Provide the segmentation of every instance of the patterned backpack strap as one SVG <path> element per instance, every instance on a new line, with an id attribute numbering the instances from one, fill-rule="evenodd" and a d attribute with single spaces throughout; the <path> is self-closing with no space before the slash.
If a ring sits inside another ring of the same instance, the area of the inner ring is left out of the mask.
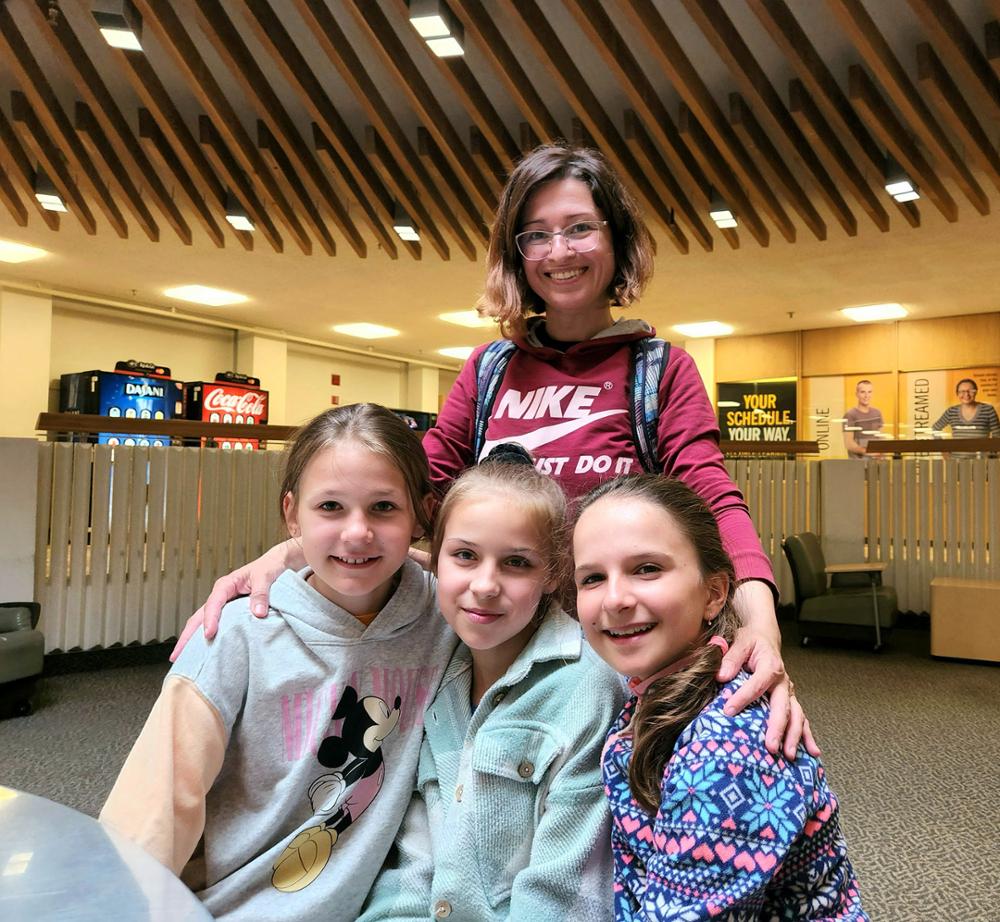
<path id="1" fill-rule="evenodd" d="M 473 460 L 477 461 L 485 440 L 485 433 L 499 386 L 511 357 L 517 347 L 513 341 L 502 339 L 490 343 L 477 358 L 476 375 L 477 387 L 473 437 Z"/>
<path id="2" fill-rule="evenodd" d="M 657 430 L 659 415 L 659 388 L 669 353 L 670 344 L 656 337 L 647 337 L 633 343 L 632 408 L 632 426 L 639 459 L 645 471 L 659 473 L 661 469 L 657 455 Z"/>

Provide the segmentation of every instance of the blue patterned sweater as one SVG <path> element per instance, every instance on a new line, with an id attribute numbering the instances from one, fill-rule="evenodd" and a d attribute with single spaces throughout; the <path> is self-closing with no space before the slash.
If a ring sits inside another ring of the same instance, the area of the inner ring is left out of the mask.
<path id="1" fill-rule="evenodd" d="M 794 763 L 770 756 L 762 743 L 769 709 L 765 697 L 731 718 L 722 713 L 724 704 L 748 677 L 743 672 L 720 692 L 682 733 L 665 768 L 659 812 L 651 817 L 632 799 L 627 770 L 632 756 L 632 739 L 627 730 L 638 699 L 629 700 L 610 733 L 603 754 L 603 776 L 613 818 L 612 840 L 615 863 L 615 912 L 618 922 L 673 920 L 867 920 L 839 824 L 838 802 L 826 782 L 822 764 L 800 748 Z"/>

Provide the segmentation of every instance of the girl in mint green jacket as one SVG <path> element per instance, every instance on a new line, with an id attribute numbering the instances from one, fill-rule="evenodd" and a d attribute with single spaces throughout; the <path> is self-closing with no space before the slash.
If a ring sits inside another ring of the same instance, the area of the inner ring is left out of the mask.
<path id="1" fill-rule="evenodd" d="M 625 698 L 620 680 L 584 643 L 580 627 L 553 603 L 565 541 L 566 503 L 559 486 L 536 471 L 521 449 L 502 446 L 484 464 L 465 473 L 451 489 L 440 508 L 432 553 L 442 614 L 463 641 L 447 667 L 435 700 L 427 711 L 415 792 L 395 848 L 373 888 L 360 920 L 516 920 L 611 919 L 613 904 L 609 814 L 600 776 L 600 756 L 606 731 Z"/>

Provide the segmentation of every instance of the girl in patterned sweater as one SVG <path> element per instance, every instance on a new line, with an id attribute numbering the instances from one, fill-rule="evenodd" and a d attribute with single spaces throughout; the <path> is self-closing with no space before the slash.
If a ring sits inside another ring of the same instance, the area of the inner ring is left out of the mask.
<path id="1" fill-rule="evenodd" d="M 615 917 L 622 922 L 645 920 L 756 919 L 867 920 L 839 824 L 838 802 L 826 782 L 823 765 L 801 747 L 794 762 L 768 754 L 763 742 L 770 704 L 765 696 L 734 717 L 725 712 L 726 703 L 748 678 L 745 672 L 720 687 L 714 677 L 739 624 L 731 608 L 735 579 L 714 518 L 701 499 L 682 483 L 651 474 L 608 481 L 584 497 L 573 537 L 578 615 L 591 646 L 614 669 L 628 678 L 632 695 L 609 734 L 602 757 L 604 782 L 613 817 Z"/>

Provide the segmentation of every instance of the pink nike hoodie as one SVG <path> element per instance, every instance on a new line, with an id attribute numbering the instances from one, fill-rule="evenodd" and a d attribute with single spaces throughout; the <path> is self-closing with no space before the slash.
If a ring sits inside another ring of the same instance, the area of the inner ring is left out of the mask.
<path id="1" fill-rule="evenodd" d="M 543 345 L 536 334 L 541 318 L 530 320 L 527 334 L 514 340 L 519 348 L 512 356 L 494 402 L 482 453 L 501 442 L 518 442 L 533 454 L 538 468 L 556 478 L 569 496 L 574 499 L 608 478 L 642 471 L 631 429 L 630 342 L 656 334 L 652 327 L 640 320 L 620 320 L 591 339 L 571 345 L 565 352 Z M 660 386 L 657 455 L 664 472 L 685 482 L 707 502 L 716 516 L 726 548 L 733 561 L 738 579 L 762 579 L 774 588 L 773 574 L 741 495 L 726 471 L 718 444 L 719 432 L 713 408 L 692 358 L 680 348 L 671 346 Z M 445 401 L 436 425 L 423 438 L 435 486 L 442 492 L 463 470 L 478 460 L 471 457 L 477 385 L 476 364 L 484 345 L 469 358 Z"/>

